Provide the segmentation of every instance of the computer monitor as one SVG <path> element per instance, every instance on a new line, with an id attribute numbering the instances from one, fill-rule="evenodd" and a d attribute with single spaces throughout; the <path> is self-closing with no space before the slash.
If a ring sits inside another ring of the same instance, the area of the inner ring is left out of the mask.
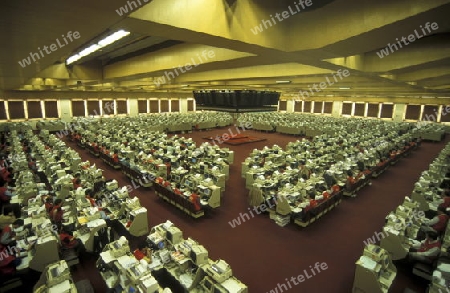
<path id="1" fill-rule="evenodd" d="M 194 264 L 196 265 L 200 265 L 205 264 L 208 260 L 208 251 L 201 245 L 197 245 L 193 246 L 191 251 L 190 253 L 190 257 Z"/>
<path id="2" fill-rule="evenodd" d="M 184 185 L 188 187 L 191 187 L 191 181 L 186 179 L 184 182 Z"/>
<path id="3" fill-rule="evenodd" d="M 179 228 L 172 226 L 168 228 L 166 232 L 166 238 L 172 245 L 180 243 L 183 239 L 182 231 Z"/>
<path id="4" fill-rule="evenodd" d="M 203 283 L 203 287 L 210 292 L 210 291 L 213 287 L 215 282 L 208 277 L 205 277 L 202 283 Z"/>
<path id="5" fill-rule="evenodd" d="M 178 183 L 182 180 L 181 179 L 180 175 L 175 174 L 172 178 L 174 182 Z"/>
<path id="6" fill-rule="evenodd" d="M 196 162 L 197 164 L 197 158 L 193 158 L 195 157 L 191 158 L 191 163 L 195 164 Z"/>

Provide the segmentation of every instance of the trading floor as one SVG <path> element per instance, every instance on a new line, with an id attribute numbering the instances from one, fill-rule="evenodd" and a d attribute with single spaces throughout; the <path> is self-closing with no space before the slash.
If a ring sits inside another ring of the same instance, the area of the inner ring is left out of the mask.
<path id="1" fill-rule="evenodd" d="M 233 270 L 233 275 L 246 284 L 251 292 L 268 292 L 279 284 L 288 284 L 286 279 L 303 274 L 312 278 L 295 286 L 292 292 L 351 292 L 355 270 L 355 263 L 361 254 L 364 247 L 363 241 L 370 237 L 384 225 L 386 215 L 403 202 L 404 197 L 410 195 L 419 176 L 428 166 L 444 147 L 448 139 L 440 142 L 423 142 L 420 148 L 412 152 L 410 156 L 403 158 L 379 177 L 372 180 L 373 184 L 362 189 L 356 198 L 345 198 L 342 203 L 318 221 L 305 228 L 290 224 L 281 228 L 265 215 L 256 216 L 233 228 L 228 224 L 242 213 L 248 212 L 248 191 L 245 187 L 245 180 L 241 178 L 240 165 L 253 149 L 276 144 L 283 148 L 289 142 L 300 138 L 295 136 L 247 130 L 249 135 L 268 138 L 264 141 L 234 146 L 226 145 L 235 153 L 234 164 L 230 166 L 230 175 L 222 200 L 221 207 L 213 210 L 200 219 L 194 219 L 156 196 L 152 190 L 142 187 L 133 190 L 129 195 L 139 197 L 141 204 L 148 209 L 149 227 L 169 220 L 182 230 L 185 236 L 192 237 L 207 247 L 211 258 L 227 260 Z M 414 276 L 411 269 L 399 267 L 397 275 L 390 292 L 402 292 L 407 288 L 424 293 L 427 282 Z M 120 171 L 112 168 L 79 147 L 65 137 L 68 146 L 79 151 L 82 161 L 88 160 L 104 170 L 105 179 L 116 179 L 121 187 L 131 183 Z M 105 285 L 95 267 L 95 257 L 80 264 L 78 270 L 73 273 L 74 280 L 89 279 L 97 292 L 104 292 Z M 203 137 L 221 135 L 227 128 L 204 131 L 196 131 L 181 136 L 190 137 L 199 145 L 204 142 Z M 328 268 L 312 276 L 311 269 L 317 262 L 326 264 Z"/>

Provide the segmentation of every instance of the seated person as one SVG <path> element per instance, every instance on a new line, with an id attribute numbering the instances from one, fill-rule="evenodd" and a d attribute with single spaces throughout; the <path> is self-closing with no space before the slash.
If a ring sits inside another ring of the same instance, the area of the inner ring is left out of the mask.
<path id="1" fill-rule="evenodd" d="M 443 190 L 441 194 L 441 199 L 437 201 L 438 205 L 439 206 L 437 207 L 442 206 L 446 209 L 450 208 L 450 191 L 448 190 Z"/>
<path id="2" fill-rule="evenodd" d="M 78 253 L 81 247 L 81 245 L 80 240 L 74 237 L 72 232 L 66 231 L 64 231 L 63 228 L 59 234 L 59 236 L 61 243 L 61 249 L 67 250 L 69 249 L 73 249 Z"/>
<path id="3" fill-rule="evenodd" d="M 45 198 L 45 204 L 44 202 L 46 212 L 48 213 L 52 210 L 53 206 L 53 197 L 50 195 Z"/>
<path id="4" fill-rule="evenodd" d="M 23 228 L 24 223 L 23 219 L 17 219 L 10 225 L 5 226 L 2 230 L 0 234 L 0 244 L 7 246 L 14 246 L 16 242 L 16 237 L 15 230 L 20 230 L 18 229 Z"/>
<path id="5" fill-rule="evenodd" d="M 354 184 L 356 184 L 357 180 L 358 179 L 354 177 L 352 172 L 351 170 L 347 170 L 347 176 L 346 187 L 347 189 L 351 189 Z"/>
<path id="6" fill-rule="evenodd" d="M 62 204 L 63 204 L 62 199 L 56 199 L 52 208 L 52 209 L 49 214 L 49 217 L 52 222 L 59 226 L 62 224 L 63 215 Z"/>
<path id="7" fill-rule="evenodd" d="M 118 152 L 119 151 L 115 150 L 112 156 L 112 159 L 114 164 L 118 164 L 119 163 L 119 159 Z"/>
<path id="8" fill-rule="evenodd" d="M 17 250 L 16 247 L 10 248 L 4 245 L 0 244 L 0 275 L 10 275 L 15 273 L 16 272 L 16 268 L 21 264 L 21 258 L 16 257 Z"/>
<path id="9" fill-rule="evenodd" d="M 418 262 L 431 263 L 438 258 L 439 254 L 440 254 L 441 244 L 437 233 L 430 231 L 426 232 L 426 239 L 420 242 L 416 241 L 412 246 L 408 255 L 409 260 L 413 262 Z"/>
<path id="10" fill-rule="evenodd" d="M 431 219 L 423 221 L 423 225 L 421 228 L 424 232 L 431 231 L 436 233 L 439 235 L 445 232 L 446 227 L 449 219 L 449 217 L 446 213 L 446 208 L 442 206 L 439 206 L 437 211 L 437 215 Z"/>
<path id="11" fill-rule="evenodd" d="M 37 171 L 36 160 L 36 159 L 30 156 L 28 159 L 28 166 L 33 173 L 35 173 Z"/>
<path id="12" fill-rule="evenodd" d="M 181 187 L 180 183 L 177 183 L 175 186 L 175 188 L 173 190 L 174 193 L 178 195 L 182 195 L 182 193 L 180 189 Z"/>
<path id="13" fill-rule="evenodd" d="M 13 210 L 10 206 L 6 206 L 3 210 L 3 214 L 0 215 L 0 229 L 2 229 L 9 225 L 11 225 L 16 219 L 15 214 L 14 216 Z"/>
<path id="14" fill-rule="evenodd" d="M 76 184 L 74 183 L 78 180 L 76 179 L 80 179 L 81 175 L 80 173 L 77 173 L 73 176 L 75 177 L 71 180 L 74 185 Z"/>
<path id="15" fill-rule="evenodd" d="M 3 204 L 8 203 L 13 195 L 14 194 L 10 191 L 14 190 L 8 186 L 8 182 L 0 179 L 0 200 Z"/>
<path id="16" fill-rule="evenodd" d="M 3 171 L 1 171 L 1 175 L 3 180 L 7 182 L 8 182 L 9 186 L 14 186 L 15 181 L 14 178 L 14 169 L 12 167 L 8 167 L 8 168 L 3 169 Z"/>
<path id="17" fill-rule="evenodd" d="M 81 183 L 81 179 L 78 178 L 78 180 L 77 178 L 73 184 L 73 189 L 76 190 L 80 187 L 82 187 Z"/>
<path id="18" fill-rule="evenodd" d="M 200 196 L 198 195 L 198 191 L 197 189 L 193 191 L 190 196 L 189 199 L 194 205 L 194 207 L 195 211 L 199 211 L 201 209 L 200 200 Z"/>

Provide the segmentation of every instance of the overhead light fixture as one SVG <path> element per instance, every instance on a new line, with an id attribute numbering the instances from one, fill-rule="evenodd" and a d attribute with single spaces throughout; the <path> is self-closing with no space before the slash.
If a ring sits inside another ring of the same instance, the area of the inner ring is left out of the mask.
<path id="1" fill-rule="evenodd" d="M 278 84 L 284 84 L 291 83 L 291 81 L 289 80 L 280 80 L 275 82 Z"/>
<path id="2" fill-rule="evenodd" d="M 340 90 L 348 90 L 352 88 L 349 87 L 339 87 Z"/>
<path id="3" fill-rule="evenodd" d="M 122 30 L 120 30 L 108 36 L 101 40 L 96 44 L 91 45 L 78 53 L 71 56 L 66 60 L 66 65 L 69 65 L 79 60 L 84 57 L 89 55 L 117 41 L 130 34 L 130 32 Z"/>

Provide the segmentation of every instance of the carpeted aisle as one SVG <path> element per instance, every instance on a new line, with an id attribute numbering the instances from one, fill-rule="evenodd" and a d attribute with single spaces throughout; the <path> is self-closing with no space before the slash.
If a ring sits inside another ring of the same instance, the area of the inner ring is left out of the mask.
<path id="1" fill-rule="evenodd" d="M 424 142 L 419 150 L 413 152 L 410 157 L 402 159 L 378 178 L 372 180 L 373 184 L 362 189 L 356 198 L 345 198 L 341 205 L 307 228 L 301 228 L 293 224 L 281 228 L 266 215 L 258 215 L 234 228 L 228 224 L 241 213 L 248 211 L 247 196 L 248 192 L 245 188 L 245 181 L 241 176 L 241 163 L 253 149 L 276 144 L 283 148 L 290 141 L 295 141 L 298 137 L 273 133 L 267 133 L 248 130 L 244 134 L 268 140 L 236 146 L 222 144 L 235 152 L 234 164 L 230 168 L 230 176 L 222 202 L 222 206 L 203 218 L 195 220 L 157 197 L 152 190 L 141 187 L 133 191 L 130 195 L 139 197 L 141 204 L 148 209 L 150 227 L 170 219 L 182 230 L 184 238 L 193 237 L 208 249 L 210 259 L 223 259 L 231 265 L 234 275 L 249 287 L 250 292 L 269 292 L 280 284 L 287 284 L 286 278 L 296 277 L 318 262 L 327 264 L 327 269 L 297 285 L 292 284 L 291 292 L 326 292 L 347 293 L 351 292 L 355 268 L 355 262 L 361 254 L 364 246 L 363 241 L 370 237 L 383 226 L 385 216 L 402 202 L 404 197 L 409 195 L 420 174 L 439 153 L 446 142 L 434 143 Z M 83 161 L 88 160 L 105 170 L 104 174 L 107 179 L 116 178 L 119 182 L 119 186 L 128 185 L 129 181 L 125 176 L 79 148 L 73 142 L 67 141 L 69 146 L 79 151 Z M 419 292 L 425 292 L 424 282 L 417 278 L 413 279 L 408 272 L 399 272 L 391 292 L 403 292 L 406 286 Z M 77 278 L 90 278 L 97 292 L 104 292 L 104 286 L 95 274 L 92 260 L 77 272 Z M 192 137 L 198 145 L 206 141 L 202 138 L 225 134 L 228 128 L 210 130 L 181 135 L 187 137 Z"/>

